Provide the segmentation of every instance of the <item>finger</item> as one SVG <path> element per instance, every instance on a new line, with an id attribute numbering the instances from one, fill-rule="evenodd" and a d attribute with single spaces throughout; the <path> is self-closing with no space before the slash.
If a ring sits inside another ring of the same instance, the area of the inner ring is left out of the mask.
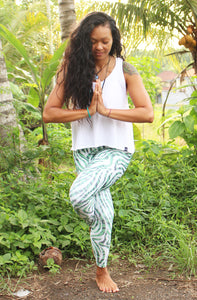
<path id="1" fill-rule="evenodd" d="M 100 79 L 98 78 L 96 81 L 96 83 L 101 83 Z"/>
<path id="2" fill-rule="evenodd" d="M 95 94 L 95 101 L 98 101 L 99 95 L 99 91 L 96 91 Z"/>
<path id="3" fill-rule="evenodd" d="M 99 79 L 98 78 L 97 82 L 100 87 L 101 85 L 101 80 Z"/>
<path id="4" fill-rule="evenodd" d="M 102 94 L 102 90 L 101 86 L 98 85 L 97 88 L 98 93 L 101 95 Z"/>
<path id="5" fill-rule="evenodd" d="M 98 102 L 101 104 L 103 104 L 103 100 L 100 94 L 98 97 Z"/>
<path id="6" fill-rule="evenodd" d="M 102 93 L 102 89 L 101 82 L 100 79 L 98 83 L 99 87 L 99 92 Z"/>

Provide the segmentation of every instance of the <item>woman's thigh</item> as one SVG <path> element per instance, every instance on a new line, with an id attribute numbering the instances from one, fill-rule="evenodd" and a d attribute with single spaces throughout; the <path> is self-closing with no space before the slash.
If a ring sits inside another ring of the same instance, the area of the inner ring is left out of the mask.
<path id="1" fill-rule="evenodd" d="M 84 198 L 90 197 L 99 191 L 108 188 L 118 180 L 124 173 L 127 168 L 129 163 L 131 159 L 131 154 L 115 149 L 103 147 L 100 151 L 95 151 L 91 153 L 86 152 L 81 154 L 78 152 L 76 166 L 78 170 L 79 174 L 74 182 L 74 184 L 77 188 L 79 193 L 82 193 Z M 76 156 L 74 160 L 76 161 Z"/>

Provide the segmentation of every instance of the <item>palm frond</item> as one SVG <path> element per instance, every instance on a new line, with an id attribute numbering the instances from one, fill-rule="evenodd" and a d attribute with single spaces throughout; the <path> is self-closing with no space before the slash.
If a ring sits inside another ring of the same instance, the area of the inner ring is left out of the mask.
<path id="1" fill-rule="evenodd" d="M 196 28 L 197 26 L 197 1 L 195 0 L 184 0 L 188 3 L 187 4 L 191 9 L 193 13 L 195 20 Z"/>
<path id="2" fill-rule="evenodd" d="M 158 27 L 162 29 L 171 33 L 176 29 L 179 32 L 184 34 L 186 33 L 187 25 L 191 24 L 191 20 L 193 19 L 193 13 L 196 17 L 197 5 L 196 0 L 159 0 L 129 0 L 127 4 L 117 2 L 113 3 L 107 2 L 101 3 L 99 4 L 95 3 L 91 6 L 90 10 L 97 9 L 103 11 L 105 11 L 110 14 L 117 20 L 117 24 L 121 31 L 125 33 L 125 31 L 140 35 L 147 36 L 152 26 Z"/>

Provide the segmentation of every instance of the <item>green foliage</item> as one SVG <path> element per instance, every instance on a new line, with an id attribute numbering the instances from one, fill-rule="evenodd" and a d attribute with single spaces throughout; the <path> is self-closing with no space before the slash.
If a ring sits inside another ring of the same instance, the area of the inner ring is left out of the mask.
<path id="1" fill-rule="evenodd" d="M 31 61 L 29 56 L 26 50 L 22 44 L 7 28 L 1 24 L 0 25 L 0 35 L 12 44 L 17 50 L 24 59 L 27 64 L 30 68 L 34 79 L 37 84 L 36 68 Z"/>
<path id="2" fill-rule="evenodd" d="M 197 151 L 196 144 L 197 146 L 197 91 L 194 91 L 191 96 L 189 103 L 189 106 L 181 107 L 177 112 L 179 115 L 179 119 L 173 122 L 169 128 L 169 135 L 171 139 L 174 139 L 179 136 L 184 139 L 188 146 L 196 151 Z"/>
<path id="3" fill-rule="evenodd" d="M 40 116 L 43 132 L 43 136 L 44 140 L 47 140 L 46 126 L 42 120 L 42 114 L 44 109 L 46 94 L 47 96 L 47 89 L 50 84 L 52 79 L 56 73 L 58 66 L 66 45 L 65 41 L 56 51 L 53 55 L 48 61 L 42 62 L 41 67 L 39 62 L 38 66 L 34 64 L 31 59 L 22 43 L 4 26 L 0 23 L 0 36 L 7 40 L 11 45 L 15 47 L 24 60 L 28 67 L 28 71 L 29 71 L 27 79 L 29 82 L 30 89 L 28 91 L 28 103 L 29 103 L 36 107 L 40 106 L 41 112 L 40 110 L 41 116 Z M 30 80 L 29 79 L 30 74 L 32 76 Z"/>
<path id="4" fill-rule="evenodd" d="M 0 158 L 5 161 L 4 166 L 1 170 L 0 185 L 1 192 L 0 199 L 0 268 L 2 276 L 7 274 L 21 276 L 34 269 L 39 253 L 45 248 L 54 245 L 62 250 L 64 256 L 77 256 L 80 252 L 82 256 L 87 254 L 91 255 L 89 236 L 89 227 L 81 220 L 78 217 L 70 204 L 69 197 L 69 188 L 76 175 L 73 171 L 73 161 L 70 152 L 71 138 L 70 129 L 65 128 L 63 124 L 52 124 L 49 127 L 49 135 L 50 145 L 37 147 L 37 142 L 41 135 L 38 129 L 31 133 L 31 140 L 29 135 L 29 148 L 25 149 L 22 155 L 16 149 L 14 153 L 8 149 L 4 148 L 4 157 Z M 48 163 L 48 170 L 37 163 L 44 157 Z M 48 267 L 52 273 L 59 270 L 53 264 Z M 64 164 L 64 169 L 56 170 L 60 164 Z"/>
<path id="5" fill-rule="evenodd" d="M 54 50 L 56 47 L 57 49 L 60 42 L 60 26 L 58 18 L 58 9 L 57 11 L 58 4 L 51 1 L 50 5 L 52 21 L 48 18 L 47 9 L 45 0 L 35 1 L 22 1 L 26 3 L 24 5 L 21 0 L 18 5 L 12 0 L 1 0 L 0 3 L 1 10 L 0 11 L 0 23 L 7 27 L 25 46 L 32 60 L 39 61 L 37 55 L 46 56 L 50 51 L 50 39 L 49 37 L 51 33 L 53 37 Z M 13 47 L 4 40 L 3 43 L 3 47 L 6 56 L 11 64 L 9 66 L 9 71 L 12 70 L 12 65 L 16 64 L 21 67 L 25 67 L 23 60 L 18 60 L 19 56 Z"/>
<path id="6" fill-rule="evenodd" d="M 47 266 L 44 267 L 47 268 L 52 275 L 54 275 L 60 272 L 60 266 L 56 264 L 55 263 L 53 259 L 51 258 L 50 257 L 47 261 Z"/>
<path id="7" fill-rule="evenodd" d="M 130 165 L 125 175 L 117 183 L 112 189 L 112 195 L 114 200 L 115 212 L 114 226 L 112 244 L 113 242 L 113 250 L 133 256 L 133 254 L 143 256 L 143 260 L 150 264 L 158 264 L 164 262 L 172 263 L 180 270 L 191 275 L 196 273 L 195 268 L 197 267 L 195 254 L 197 250 L 196 237 L 196 223 L 195 219 L 196 213 L 197 189 L 196 156 L 184 157 L 184 154 L 174 152 L 170 149 L 163 149 L 150 141 L 150 148 L 146 142 L 144 149 L 145 156 L 140 156 L 136 153 L 133 161 Z"/>
<path id="8" fill-rule="evenodd" d="M 0 228 L 1 232 L 0 247 L 1 273 L 6 274 L 7 270 L 12 274 L 20 275 L 22 273 L 33 268 L 32 261 L 36 261 L 40 252 L 45 248 L 54 245 L 63 250 L 63 255 L 77 255 L 78 252 L 82 253 L 86 250 L 89 244 L 85 242 L 88 238 L 88 226 L 78 219 L 71 206 L 69 200 L 69 188 L 74 178 L 74 174 L 66 171 L 58 172 L 51 172 L 48 179 L 44 176 L 37 175 L 27 178 L 27 173 L 16 169 L 17 174 L 3 174 L 4 179 L 1 182 L 1 189 L 4 191 L 0 200 Z"/>
<path id="9" fill-rule="evenodd" d="M 197 8 L 196 0 L 189 1 L 187 0 L 165 0 L 161 1 L 155 0 L 130 0 L 125 4 L 118 1 L 112 2 L 107 1 L 101 3 L 94 2 L 91 8 L 93 10 L 99 10 L 107 12 L 115 18 L 119 27 L 125 36 L 129 36 L 132 40 L 133 47 L 135 47 L 138 41 L 151 36 L 151 40 L 155 42 L 156 48 L 164 48 L 172 36 L 177 36 L 177 31 L 180 33 L 186 33 L 187 26 L 191 24 L 196 24 L 197 16 L 196 12 Z"/>
<path id="10" fill-rule="evenodd" d="M 60 165 L 65 165 L 63 166 L 69 167 L 70 163 L 72 168 L 73 166 L 73 162 L 72 155 L 71 150 L 70 152 L 72 142 L 71 139 L 71 129 L 66 127 L 64 124 L 59 123 L 55 124 L 48 124 L 47 130 L 48 134 L 49 145 L 40 145 L 39 148 L 39 158 L 43 158 L 46 160 L 44 161 L 49 161 L 53 166 L 53 168 Z M 36 146 L 42 138 L 42 132 L 41 127 L 37 128 L 29 135 L 29 140 L 30 138 L 35 147 Z"/>
<path id="11" fill-rule="evenodd" d="M 25 151 L 23 157 L 18 153 L 18 159 L 9 167 L 1 170 L 0 185 L 1 192 L 0 197 L 0 269 L 2 276 L 7 274 L 21 276 L 35 269 L 39 253 L 48 246 L 55 246 L 62 250 L 63 257 L 80 257 L 92 258 L 91 246 L 89 236 L 89 226 L 77 216 L 70 203 L 69 196 L 69 189 L 76 176 L 73 161 L 68 153 L 71 141 L 70 130 L 61 124 L 53 124 L 48 127 L 50 146 L 35 147 L 41 134 L 37 128 L 31 135 L 31 147 Z M 185 272 L 190 275 L 195 274 L 197 263 L 195 254 L 197 250 L 196 239 L 196 216 L 197 186 L 196 157 L 193 152 L 179 152 L 171 147 L 165 148 L 153 141 L 142 142 L 141 151 L 136 152 L 130 165 L 124 176 L 111 188 L 114 203 L 115 213 L 112 241 L 112 252 L 119 253 L 123 258 L 126 254 L 133 262 L 135 257 L 140 258 L 144 263 L 157 266 L 164 261 Z M 36 161 L 44 157 L 49 163 L 48 168 L 41 167 Z M 54 263 L 49 261 L 48 268 L 53 275 L 59 270 Z"/>
<path id="12" fill-rule="evenodd" d="M 128 58 L 128 62 L 135 66 L 137 70 L 142 78 L 146 89 L 150 97 L 153 104 L 155 104 L 156 100 L 156 96 L 161 92 L 161 83 L 159 79 L 156 75 L 158 72 L 160 68 L 160 64 L 158 59 L 144 56 L 142 57 L 130 57 Z"/>

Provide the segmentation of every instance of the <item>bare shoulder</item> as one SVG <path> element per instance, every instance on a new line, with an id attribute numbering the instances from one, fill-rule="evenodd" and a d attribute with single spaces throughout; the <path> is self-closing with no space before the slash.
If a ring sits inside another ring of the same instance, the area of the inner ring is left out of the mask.
<path id="1" fill-rule="evenodd" d="M 125 75 L 127 74 L 131 76 L 135 74 L 135 75 L 139 75 L 139 74 L 135 67 L 133 66 L 129 63 L 125 61 L 123 63 L 123 71 Z"/>

